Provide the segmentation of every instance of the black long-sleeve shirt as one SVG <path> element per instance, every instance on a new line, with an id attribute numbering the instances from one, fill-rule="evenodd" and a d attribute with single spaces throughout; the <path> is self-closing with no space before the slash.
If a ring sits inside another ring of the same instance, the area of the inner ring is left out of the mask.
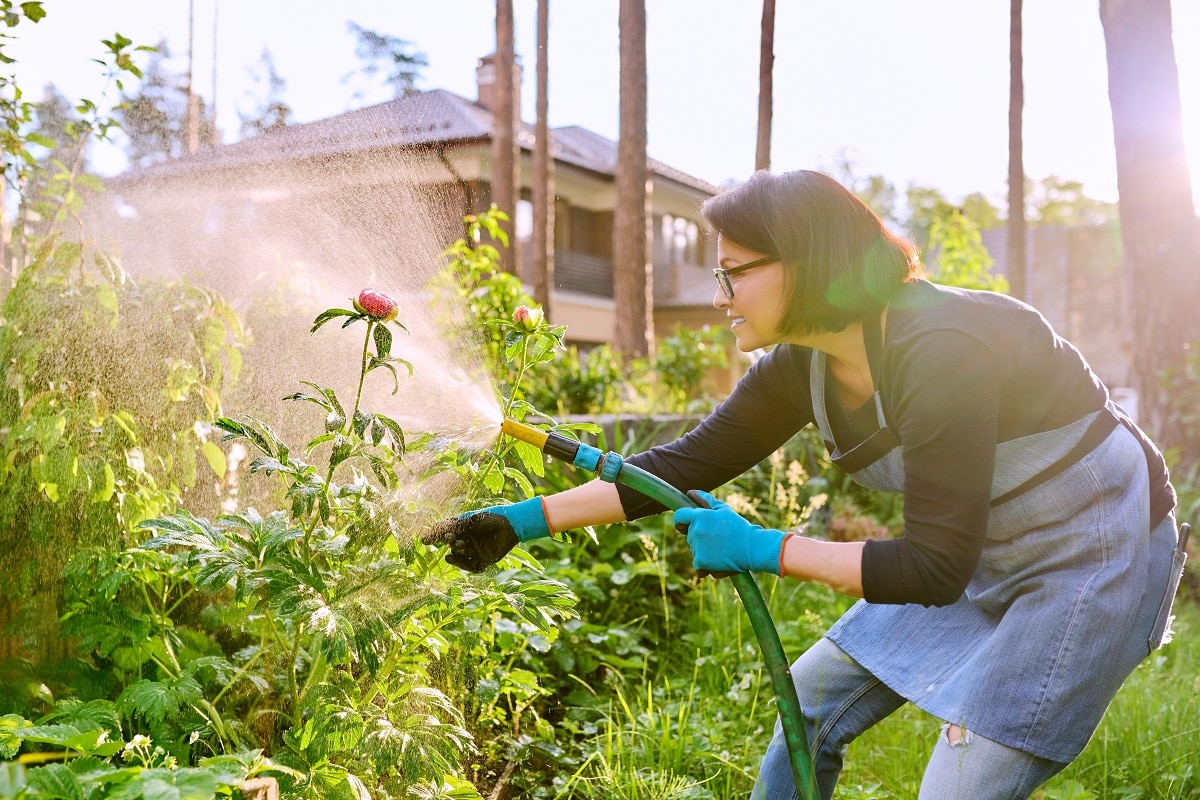
<path id="1" fill-rule="evenodd" d="M 1108 392 L 1076 349 L 1056 334 L 1038 311 L 1005 295 L 949 289 L 922 281 L 906 285 L 890 305 L 880 374 L 875 376 L 887 419 L 902 441 L 905 473 L 904 537 L 866 542 L 862 564 L 863 595 L 870 602 L 944 604 L 958 599 L 976 569 L 986 533 L 997 443 L 1059 428 L 1103 407 Z M 632 457 L 630 461 L 684 490 L 716 488 L 758 463 L 814 419 L 809 376 L 811 349 L 783 344 L 755 363 L 731 393 L 698 427 L 676 441 Z M 856 443 L 854 433 L 831 380 L 826 378 L 826 401 L 834 434 L 844 451 Z M 1175 502 L 1161 457 L 1146 441 L 1150 463 L 1152 493 L 1168 510 Z M 623 507 L 629 520 L 661 511 L 662 507 L 619 484 Z"/>

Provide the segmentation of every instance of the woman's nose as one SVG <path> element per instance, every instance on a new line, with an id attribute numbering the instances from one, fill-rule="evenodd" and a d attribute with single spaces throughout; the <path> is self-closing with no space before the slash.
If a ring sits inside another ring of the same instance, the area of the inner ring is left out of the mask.
<path id="1" fill-rule="evenodd" d="M 718 309 L 723 309 L 727 308 L 730 301 L 722 288 L 719 285 L 714 295 L 713 302 L 714 307 Z"/>

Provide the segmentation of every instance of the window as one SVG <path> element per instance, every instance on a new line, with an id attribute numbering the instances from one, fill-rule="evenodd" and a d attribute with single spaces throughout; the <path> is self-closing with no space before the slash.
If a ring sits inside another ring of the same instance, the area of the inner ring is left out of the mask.
<path id="1" fill-rule="evenodd" d="M 698 224 L 686 218 L 669 215 L 662 215 L 660 237 L 668 263 L 703 266 L 705 256 L 702 237 Z"/>

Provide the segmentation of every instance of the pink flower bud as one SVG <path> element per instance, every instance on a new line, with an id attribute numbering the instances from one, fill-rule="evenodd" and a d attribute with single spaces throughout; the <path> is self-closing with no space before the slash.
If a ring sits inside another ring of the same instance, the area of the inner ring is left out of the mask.
<path id="1" fill-rule="evenodd" d="M 366 288 L 358 295 L 355 304 L 362 312 L 379 321 L 386 322 L 395 319 L 398 313 L 398 303 L 389 296 L 372 288 Z"/>
<path id="2" fill-rule="evenodd" d="M 536 308 L 532 309 L 526 306 L 520 306 L 514 311 L 513 318 L 514 324 L 521 330 L 525 332 L 531 332 L 535 331 L 544 318 L 544 312 L 540 309 Z"/>

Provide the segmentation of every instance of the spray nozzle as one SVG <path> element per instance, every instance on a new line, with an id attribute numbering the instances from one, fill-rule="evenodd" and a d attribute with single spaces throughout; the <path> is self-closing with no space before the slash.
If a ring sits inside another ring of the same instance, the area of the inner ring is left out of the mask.
<path id="1" fill-rule="evenodd" d="M 505 419 L 501 426 L 501 432 L 514 438 L 532 445 L 548 455 L 557 459 L 592 472 L 598 471 L 605 456 L 600 450 L 557 433 L 544 431 L 511 419 Z"/>

